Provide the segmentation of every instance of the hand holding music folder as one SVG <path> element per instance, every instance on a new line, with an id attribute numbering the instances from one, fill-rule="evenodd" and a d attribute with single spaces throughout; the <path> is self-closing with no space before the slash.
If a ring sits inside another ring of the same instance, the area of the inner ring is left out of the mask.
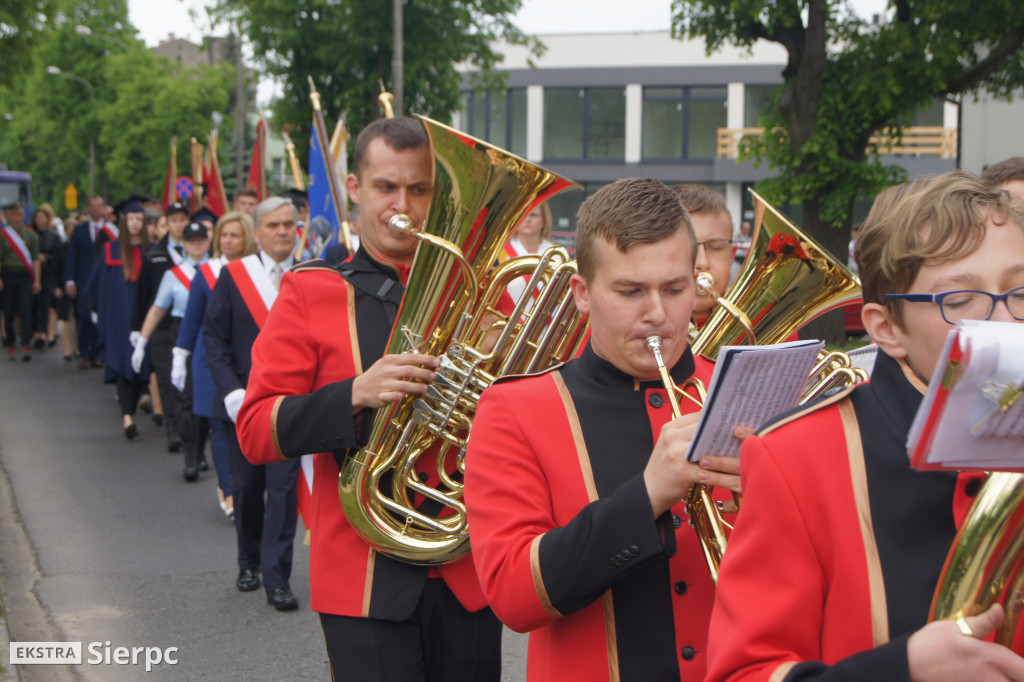
<path id="1" fill-rule="evenodd" d="M 704 455 L 725 456 L 739 456 L 741 442 L 732 433 L 738 425 L 757 429 L 773 416 L 796 406 L 799 402 L 809 375 L 824 344 L 816 339 L 759 346 L 725 346 L 720 350 L 699 422 L 687 456 L 690 462 L 698 462 Z"/>
<path id="2" fill-rule="evenodd" d="M 910 431 L 907 444 L 912 466 L 920 470 L 947 470 L 1024 471 L 1024 329 L 1019 324 L 987 321 L 963 321 L 949 332 L 937 367 Z"/>

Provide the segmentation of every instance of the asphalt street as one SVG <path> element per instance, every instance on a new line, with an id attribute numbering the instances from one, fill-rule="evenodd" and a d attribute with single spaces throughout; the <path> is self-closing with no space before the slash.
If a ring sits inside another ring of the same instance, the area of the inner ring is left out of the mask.
<path id="1" fill-rule="evenodd" d="M 243 594 L 236 590 L 235 537 L 233 527 L 218 506 L 213 469 L 191 485 L 181 480 L 183 457 L 165 452 L 163 433 L 145 414 L 138 417 L 141 434 L 134 442 L 124 439 L 114 387 L 102 385 L 102 369 L 81 370 L 51 350 L 28 363 L 0 361 L 0 559 L 3 571 L 3 599 L 10 638 L 15 641 L 84 642 L 84 662 L 80 665 L 17 665 L 7 672 L 26 680 L 117 680 L 152 679 L 281 680 L 330 680 L 318 616 L 309 610 L 308 548 L 300 543 L 304 533 L 300 521 L 291 586 L 300 602 L 300 610 L 281 614 L 266 603 L 263 590 Z M 158 663 L 146 674 L 143 653 L 139 664 L 91 663 L 90 644 L 102 655 L 118 647 L 157 647 L 164 653 L 173 646 L 176 664 Z M 503 680 L 525 678 L 525 638 L 506 631 Z M 0 654 L 9 669 L 8 646 Z"/>

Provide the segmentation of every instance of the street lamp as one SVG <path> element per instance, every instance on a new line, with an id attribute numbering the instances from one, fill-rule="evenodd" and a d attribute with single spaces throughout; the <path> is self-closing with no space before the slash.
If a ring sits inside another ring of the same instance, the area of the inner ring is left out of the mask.
<path id="1" fill-rule="evenodd" d="M 93 87 L 88 81 L 81 77 L 74 74 L 64 72 L 57 66 L 51 65 L 46 67 L 47 74 L 63 77 L 80 83 L 84 85 L 88 88 L 91 102 L 95 104 L 95 92 Z M 94 194 L 95 147 L 95 133 L 90 137 L 89 144 L 89 195 L 91 198 Z"/>
<path id="2" fill-rule="evenodd" d="M 128 45 L 119 39 L 107 35 L 96 33 L 89 27 L 85 25 L 80 24 L 75 26 L 75 32 L 81 36 L 94 38 L 107 41 L 117 45 L 126 51 L 130 51 Z"/>

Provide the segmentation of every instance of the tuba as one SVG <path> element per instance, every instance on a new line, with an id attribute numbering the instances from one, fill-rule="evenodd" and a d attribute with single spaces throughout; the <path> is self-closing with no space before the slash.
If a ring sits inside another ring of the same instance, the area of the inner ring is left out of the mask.
<path id="1" fill-rule="evenodd" d="M 366 446 L 347 456 L 339 475 L 339 496 L 349 523 L 374 549 L 409 564 L 438 565 L 456 560 L 468 551 L 468 530 L 462 496 L 466 440 L 481 392 L 501 375 L 534 371 L 574 356 L 583 343 L 586 320 L 576 311 L 568 283 L 576 268 L 566 249 L 555 247 L 540 255 L 510 259 L 492 270 L 493 263 L 521 218 L 544 200 L 576 184 L 498 148 L 421 116 L 430 140 L 435 162 L 432 200 L 422 231 L 415 228 L 406 216 L 394 216 L 390 228 L 416 237 L 420 243 L 385 353 L 417 352 L 440 357 L 437 377 L 425 395 L 410 395 L 375 411 Z M 512 314 L 505 318 L 497 306 L 511 280 L 525 276 L 530 279 Z"/>
<path id="2" fill-rule="evenodd" d="M 975 615 L 1001 602 L 1007 611 L 1004 623 L 996 632 L 995 641 L 1008 647 L 1012 644 L 1024 605 L 1024 518 L 1024 473 L 997 472 L 990 475 L 975 500 L 957 535 L 940 576 L 931 609 L 929 621 Z"/>
<path id="3" fill-rule="evenodd" d="M 755 206 L 755 220 L 751 248 L 735 280 L 705 325 L 690 344 L 694 354 L 715 358 L 723 346 L 738 344 L 746 339 L 748 343 L 771 344 L 782 342 L 813 318 L 857 299 L 860 295 L 860 281 L 844 264 L 799 229 L 755 192 L 751 190 Z M 695 529 L 712 576 L 717 581 L 718 568 L 726 547 L 725 529 L 730 527 L 706 486 L 695 485 L 685 500 L 691 524 Z M 806 402 L 835 387 L 852 384 L 868 378 L 862 370 L 852 368 L 848 356 L 840 352 L 823 353 L 808 380 L 801 402 Z M 679 391 L 661 368 L 660 354 L 654 353 L 669 395 Z M 698 273 L 697 284 L 701 289 L 714 291 L 709 273 Z M 703 386 L 697 386 L 698 393 L 703 396 Z"/>

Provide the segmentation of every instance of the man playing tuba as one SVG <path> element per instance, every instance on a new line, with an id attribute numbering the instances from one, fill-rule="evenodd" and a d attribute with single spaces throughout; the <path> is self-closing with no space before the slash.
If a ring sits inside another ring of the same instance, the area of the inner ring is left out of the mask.
<path id="1" fill-rule="evenodd" d="M 283 277 L 279 296 L 253 349 L 253 368 L 238 420 L 239 439 L 246 456 L 256 464 L 314 454 L 310 528 L 311 607 L 320 614 L 334 680 L 497 680 L 500 676 L 500 624 L 486 604 L 470 556 L 435 569 L 397 561 L 375 551 L 348 524 L 338 496 L 339 467 L 348 449 L 359 447 L 372 420 L 372 410 L 398 400 L 404 393 L 423 393 L 434 378 L 438 359 L 422 354 L 383 355 L 418 243 L 414 237 L 392 234 L 388 221 L 397 214 L 407 214 L 418 227 L 426 217 L 431 195 L 433 163 L 427 136 L 420 122 L 405 118 L 375 120 L 357 138 L 353 173 L 346 178 L 346 189 L 359 210 L 360 249 L 339 268 L 314 260 Z"/>
<path id="2" fill-rule="evenodd" d="M 591 340 L 579 358 L 540 374 L 500 379 L 483 393 L 469 442 L 465 492 L 473 553 L 483 588 L 497 615 L 512 629 L 531 632 L 527 677 L 538 680 L 704 680 L 707 625 L 715 587 L 694 530 L 687 524 L 682 500 L 695 482 L 721 487 L 715 491 L 720 500 L 739 489 L 738 461 L 710 456 L 698 466 L 685 461 L 699 406 L 681 397 L 683 416 L 675 420 L 655 359 L 645 343 L 652 334 L 661 337 L 665 365 L 678 385 L 693 377 L 709 380 L 712 363 L 689 352 L 687 334 L 694 303 L 695 236 L 689 219 L 673 191 L 655 180 L 629 179 L 609 184 L 585 201 L 578 214 L 577 253 L 579 272 L 571 281 L 577 309 L 590 316 Z"/>

